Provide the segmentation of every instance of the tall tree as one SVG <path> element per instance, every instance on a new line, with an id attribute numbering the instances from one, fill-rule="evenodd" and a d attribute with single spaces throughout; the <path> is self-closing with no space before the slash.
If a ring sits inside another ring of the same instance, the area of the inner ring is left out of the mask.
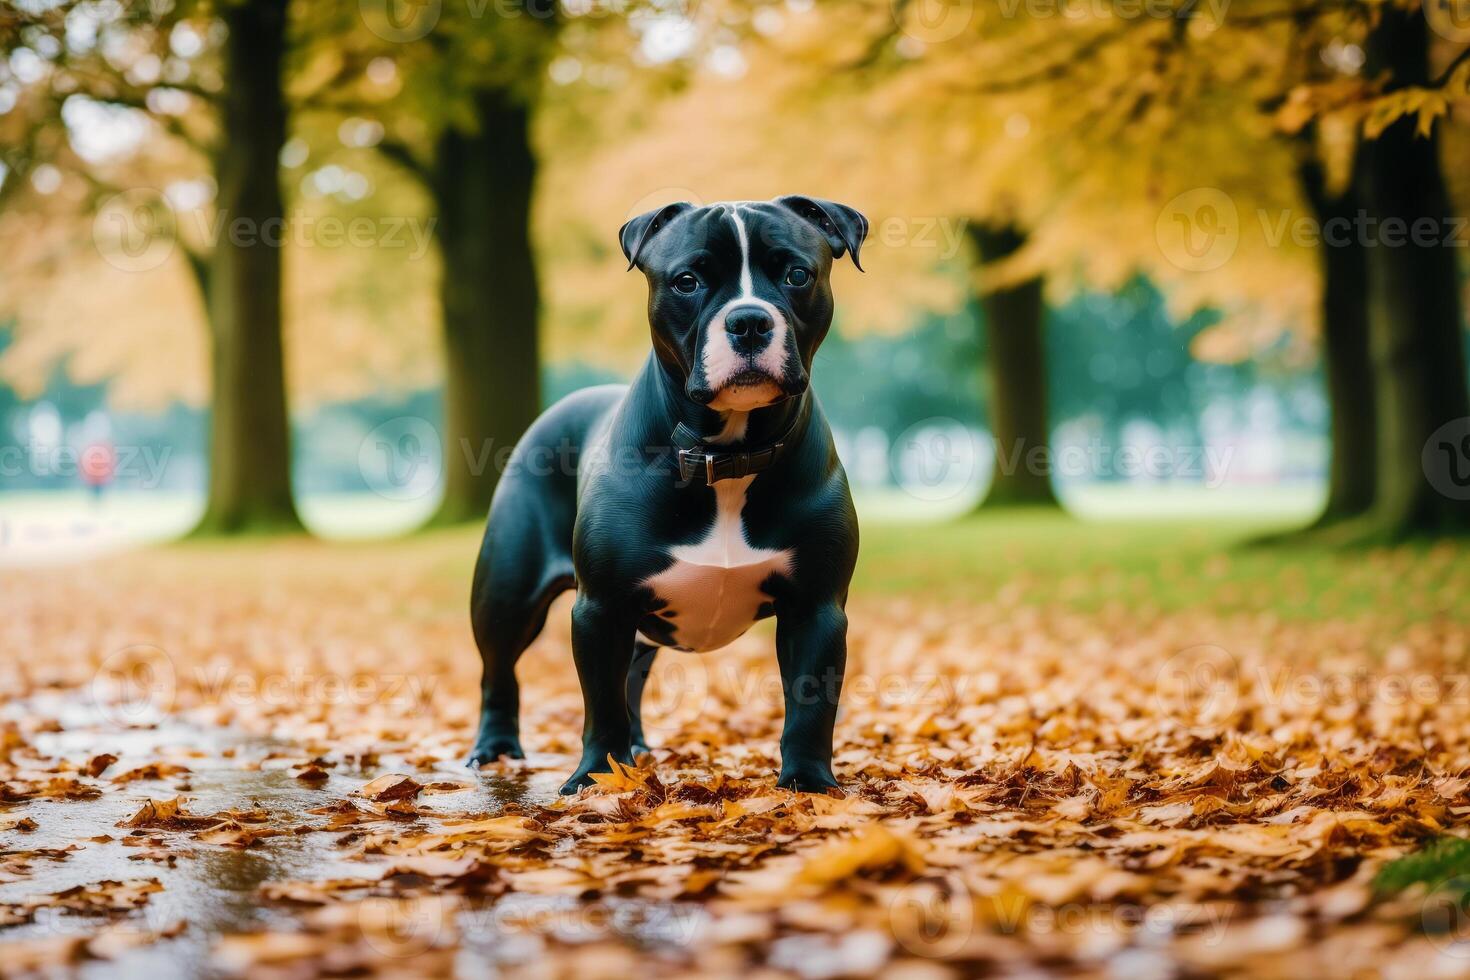
<path id="1" fill-rule="evenodd" d="M 1369 517 L 1368 534 L 1397 538 L 1410 535 L 1470 531 L 1470 502 L 1447 496 L 1430 483 L 1422 456 L 1432 433 L 1447 423 L 1470 416 L 1463 335 L 1465 329 L 1456 252 L 1446 245 L 1447 224 L 1452 212 L 1445 187 L 1437 130 L 1416 131 L 1416 118 L 1403 114 L 1366 145 L 1363 172 L 1364 200 L 1384 240 L 1369 252 L 1369 336 L 1375 374 L 1378 427 L 1378 463 L 1374 506 Z M 1428 64 L 1428 30 L 1423 11 L 1389 6 L 1369 34 L 1366 51 L 1368 72 L 1386 74 L 1403 89 L 1432 84 Z M 1389 222 L 1396 222 L 1407 237 L 1401 244 L 1389 240 Z M 1413 232 L 1417 226 L 1432 229 L 1426 238 Z"/>
<path id="2" fill-rule="evenodd" d="M 1309 154 L 1298 168 L 1304 197 L 1313 209 L 1319 226 L 1326 230 L 1319 248 L 1321 260 L 1321 353 L 1327 400 L 1330 413 L 1330 453 L 1327 500 L 1314 528 L 1327 527 L 1364 514 L 1371 508 L 1375 495 L 1377 445 L 1373 370 L 1369 347 L 1368 298 L 1368 250 L 1362 240 L 1350 232 L 1362 208 L 1362 197 L 1351 181 L 1338 193 L 1330 187 L 1322 162 Z"/>
<path id="3" fill-rule="evenodd" d="M 1059 506 L 1051 485 L 1049 461 L 1050 442 L 1044 326 L 1045 313 L 1042 278 L 1029 274 L 1019 282 L 987 282 L 987 270 L 1014 256 L 1025 243 L 1024 234 L 1014 226 L 980 222 L 968 225 L 979 262 L 976 272 L 985 333 L 985 352 L 990 423 L 996 450 L 992 481 L 980 506 L 985 509 L 1009 506 Z"/>
<path id="4" fill-rule="evenodd" d="M 490 89 L 475 93 L 475 127 L 469 131 L 450 126 L 439 136 L 427 182 L 440 215 L 438 236 L 443 264 L 440 291 L 445 353 L 444 495 L 432 523 L 446 524 L 484 520 L 498 479 L 498 462 L 534 419 L 540 407 L 539 288 L 530 221 L 537 161 L 530 140 L 531 107 L 504 89 Z"/>
<path id="5" fill-rule="evenodd" d="M 223 88 L 220 100 L 220 130 L 230 136 L 214 152 L 214 170 L 222 235 L 210 255 L 205 290 L 211 331 L 213 392 L 210 419 L 210 479 L 205 513 L 196 534 L 300 530 L 292 495 L 290 469 L 290 425 L 286 399 L 282 331 L 281 256 L 286 226 L 277 164 L 286 137 L 287 111 L 283 90 L 288 0 L 246 0 L 220 7 L 227 33 L 222 54 Z"/>
<path id="6" fill-rule="evenodd" d="M 386 99 L 360 76 L 346 79 L 312 105 L 379 119 L 386 132 L 377 149 L 420 184 L 437 214 L 434 232 L 442 267 L 438 293 L 443 343 L 443 497 L 429 524 L 441 525 L 484 520 L 507 452 L 534 419 L 540 408 L 540 291 L 531 224 L 538 165 L 532 129 L 543 77 L 562 22 L 557 6 L 549 0 L 523 0 L 498 10 L 493 18 L 447 7 L 412 39 L 384 38 L 394 33 L 348 22 L 330 44 L 351 48 L 350 60 L 362 66 L 389 59 L 401 82 Z"/>

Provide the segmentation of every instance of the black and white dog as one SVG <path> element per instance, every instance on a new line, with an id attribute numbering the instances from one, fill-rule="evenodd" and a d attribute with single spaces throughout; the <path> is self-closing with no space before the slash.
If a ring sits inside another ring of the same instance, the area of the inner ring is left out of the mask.
<path id="1" fill-rule="evenodd" d="M 479 732 L 467 763 L 474 767 L 502 756 L 521 758 L 515 661 L 541 630 L 553 597 L 573 587 L 572 651 L 585 703 L 582 759 L 561 792 L 576 792 L 613 759 L 626 763 L 646 747 L 639 714 L 642 689 L 658 647 L 700 652 L 724 647 L 761 618 L 777 616 L 777 653 L 786 702 L 779 786 L 819 793 L 837 785 L 831 769 L 833 731 L 846 657 L 846 597 L 858 549 L 858 528 L 846 478 L 823 412 L 808 388 L 814 356 L 830 325 L 834 307 L 828 278 L 833 260 L 849 253 L 856 265 L 869 223 L 850 206 L 792 195 L 767 202 L 670 205 L 632 219 L 619 231 L 624 254 L 647 275 L 653 352 L 632 384 L 584 389 L 558 402 L 536 421 L 517 445 L 494 497 L 472 585 L 472 625 L 484 666 Z"/>

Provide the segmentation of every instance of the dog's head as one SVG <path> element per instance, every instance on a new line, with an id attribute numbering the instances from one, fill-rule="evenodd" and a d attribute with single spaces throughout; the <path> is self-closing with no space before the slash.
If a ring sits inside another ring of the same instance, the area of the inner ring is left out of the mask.
<path id="1" fill-rule="evenodd" d="M 869 226 L 863 215 L 848 206 L 813 198 L 790 195 L 767 202 L 718 203 L 700 207 L 685 203 L 672 204 L 631 219 L 619 233 L 630 268 L 639 267 L 649 279 L 649 316 L 655 353 L 684 383 L 686 395 L 696 403 L 718 410 L 750 411 L 806 391 L 814 354 L 829 328 L 833 310 L 829 276 L 833 260 L 849 253 L 860 270 L 859 251 Z"/>

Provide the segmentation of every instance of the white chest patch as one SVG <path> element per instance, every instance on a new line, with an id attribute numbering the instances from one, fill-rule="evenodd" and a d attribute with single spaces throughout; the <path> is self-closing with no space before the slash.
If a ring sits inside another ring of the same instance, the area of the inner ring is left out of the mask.
<path id="1" fill-rule="evenodd" d="M 792 551 L 755 548 L 746 539 L 742 517 L 747 489 L 754 475 L 713 484 L 717 503 L 714 524 L 702 541 L 669 549 L 674 564 L 643 582 L 666 604 L 659 615 L 669 623 L 677 646 L 699 652 L 717 649 L 740 637 L 756 620 L 759 608 L 772 598 L 759 587 L 771 574 L 790 575 L 792 568 Z"/>

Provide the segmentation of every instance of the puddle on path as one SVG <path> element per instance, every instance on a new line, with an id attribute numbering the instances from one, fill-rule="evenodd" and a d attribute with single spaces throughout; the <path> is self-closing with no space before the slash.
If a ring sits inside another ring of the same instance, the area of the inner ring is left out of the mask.
<path id="1" fill-rule="evenodd" d="M 201 728 L 169 718 L 150 728 L 118 729 L 97 718 L 80 699 L 6 704 L 0 719 L 29 713 L 58 718 L 65 730 L 34 736 L 36 748 L 46 755 L 82 761 L 104 750 L 120 757 L 107 774 L 158 761 L 175 759 L 192 770 L 187 777 L 141 781 L 110 789 L 96 800 L 63 801 L 39 800 L 3 811 L 33 818 L 38 830 L 0 832 L 0 851 L 79 846 L 65 861 L 36 860 L 30 878 L 0 884 L 0 902 L 17 902 L 95 881 L 157 877 L 163 886 L 142 909 L 114 919 L 43 909 L 33 922 L 0 930 L 0 962 L 7 941 L 93 934 L 109 924 L 151 933 L 185 920 L 190 926 L 182 935 L 130 951 L 117 959 L 83 964 L 82 976 L 131 977 L 209 975 L 212 941 L 223 933 L 288 928 L 296 916 L 291 908 L 262 902 L 256 889 L 272 880 L 363 877 L 373 866 L 344 860 L 333 833 L 288 834 L 264 839 L 246 850 L 200 845 L 183 832 L 171 837 L 182 853 L 175 866 L 129 858 L 140 850 L 119 842 L 129 832 L 116 825 L 133 815 L 146 798 L 189 797 L 188 810 L 199 814 L 260 807 L 272 813 L 271 824 L 319 824 L 325 819 L 306 811 L 337 800 L 384 771 L 413 771 L 386 757 L 372 770 L 333 769 L 329 781 L 317 789 L 301 783 L 285 768 L 253 767 L 252 762 L 277 754 L 301 759 L 300 747 L 217 728 Z M 555 798 L 564 760 L 547 756 L 518 774 L 479 773 L 473 790 L 430 798 L 435 808 L 495 814 L 508 803 L 545 803 Z M 484 941 L 490 934 L 504 941 L 500 915 L 535 920 L 554 935 L 560 908 L 574 921 L 576 900 L 549 899 L 511 896 L 497 903 L 494 911 L 482 909 L 464 912 L 464 956 L 474 959 L 515 953 L 514 942 L 492 950 Z M 607 905 L 608 927 L 642 941 L 687 938 L 695 905 L 671 919 L 667 908 L 642 909 L 634 902 Z M 455 763 L 440 766 L 446 778 L 463 781 L 469 773 Z M 113 841 L 90 841 L 105 834 Z"/>

